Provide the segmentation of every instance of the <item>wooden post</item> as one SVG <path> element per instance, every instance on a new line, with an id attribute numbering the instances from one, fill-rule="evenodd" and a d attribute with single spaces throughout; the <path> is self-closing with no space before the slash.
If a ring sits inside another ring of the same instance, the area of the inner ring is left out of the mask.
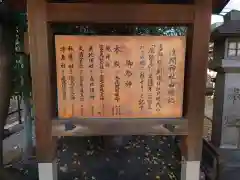
<path id="1" fill-rule="evenodd" d="M 50 49 L 49 49 L 48 26 L 46 20 L 46 0 L 28 0 L 27 3 L 29 30 L 28 28 L 29 38 L 29 46 L 31 61 L 31 71 L 33 82 L 33 97 L 35 109 L 36 129 L 36 143 L 37 159 L 39 163 L 39 174 L 40 180 L 55 180 L 57 176 L 57 171 L 55 158 L 56 150 L 56 143 L 52 136 L 51 130 L 52 126 L 51 120 L 56 112 L 52 96 L 51 77 L 51 66 L 49 53 Z"/>
<path id="2" fill-rule="evenodd" d="M 195 16 L 194 23 L 190 26 L 189 30 L 188 35 L 189 40 L 187 50 L 188 51 L 187 58 L 187 65 L 186 80 L 185 78 L 186 84 L 186 101 L 185 114 L 187 119 L 189 123 L 188 128 L 189 126 L 187 141 L 187 156 L 185 157 L 185 161 L 182 166 L 182 180 L 199 180 L 200 173 L 200 163 L 202 151 L 202 141 L 203 129 L 204 115 L 206 76 L 207 71 L 208 55 L 208 46 L 210 34 L 211 15 L 212 9 L 212 0 L 195 0 Z"/>

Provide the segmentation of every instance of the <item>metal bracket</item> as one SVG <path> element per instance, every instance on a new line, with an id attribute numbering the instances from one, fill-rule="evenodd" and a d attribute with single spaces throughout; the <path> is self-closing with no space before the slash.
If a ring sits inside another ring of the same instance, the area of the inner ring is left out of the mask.
<path id="1" fill-rule="evenodd" d="M 76 124 L 75 126 L 71 121 L 69 121 L 64 124 L 65 128 L 65 131 L 71 131 L 76 128 Z"/>

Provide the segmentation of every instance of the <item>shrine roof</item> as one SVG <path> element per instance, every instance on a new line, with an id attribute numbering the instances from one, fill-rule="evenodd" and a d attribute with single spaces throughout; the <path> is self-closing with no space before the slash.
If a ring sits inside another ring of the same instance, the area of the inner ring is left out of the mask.
<path id="1" fill-rule="evenodd" d="M 229 12 L 224 16 L 224 23 L 223 23 L 219 26 L 213 29 L 211 35 L 211 40 L 213 41 L 220 38 L 231 37 L 237 36 L 240 37 L 240 11 L 234 10 L 233 10 Z"/>
<path id="2" fill-rule="evenodd" d="M 138 3 L 136 2 L 153 3 L 178 4 L 188 4 L 193 2 L 193 0 L 53 0 L 51 1 L 58 2 L 95 2 L 112 2 L 110 3 L 117 2 L 123 2 L 127 3 L 131 2 Z M 19 11 L 24 12 L 26 8 L 26 0 L 7 0 L 10 4 L 10 5 L 15 11 Z M 230 0 L 213 0 L 213 13 L 216 14 L 220 13 L 225 6 Z"/>
<path id="3" fill-rule="evenodd" d="M 240 34 L 240 20 L 232 20 L 227 22 L 226 22 L 220 26 L 214 29 L 212 33 L 211 34 L 211 40 L 214 41 L 216 39 L 223 37 L 231 37 L 238 36 L 239 38 Z"/>

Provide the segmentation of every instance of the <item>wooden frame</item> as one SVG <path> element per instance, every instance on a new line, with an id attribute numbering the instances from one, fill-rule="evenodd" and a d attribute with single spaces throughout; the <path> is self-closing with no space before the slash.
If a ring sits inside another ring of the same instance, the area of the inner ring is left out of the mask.
<path id="1" fill-rule="evenodd" d="M 56 150 L 55 147 L 56 143 L 54 139 L 51 134 L 52 133 L 51 120 L 54 115 L 54 105 L 53 101 L 54 97 L 53 93 L 51 89 L 51 78 L 50 76 L 52 67 L 50 62 L 49 39 L 49 28 L 46 22 L 46 2 L 43 0 L 32 1 L 32 0 L 27 1 L 28 16 L 29 30 L 28 28 L 29 38 L 29 48 L 31 60 L 31 68 L 33 91 L 33 96 L 35 108 L 36 128 L 36 141 L 37 157 L 38 161 L 43 162 L 51 162 L 55 157 Z"/>
<path id="2" fill-rule="evenodd" d="M 195 18 L 193 23 L 189 27 L 188 36 L 188 40 L 187 53 L 186 76 L 185 83 L 186 81 L 185 92 L 185 116 L 188 120 L 188 126 L 189 130 L 187 139 L 185 139 L 187 147 L 185 154 L 187 154 L 186 160 L 191 161 L 201 161 L 202 147 L 203 126 L 204 120 L 205 94 L 206 88 L 206 81 L 208 61 L 208 53 L 210 36 L 211 14 L 212 3 L 211 0 L 195 0 Z"/>
<path id="3" fill-rule="evenodd" d="M 116 23 L 135 24 L 180 24 L 182 25 L 194 22 L 194 5 L 174 5 L 152 4 L 101 4 L 79 3 L 48 3 L 47 6 L 47 20 L 50 22 L 58 22 L 71 23 L 75 22 L 86 23 L 111 23 L 118 24 Z M 177 12 L 182 15 L 180 16 L 173 12 Z M 111 16 L 108 15 L 111 14 Z"/>
<path id="4" fill-rule="evenodd" d="M 51 70 L 52 62 L 49 49 L 53 51 L 53 44 L 49 35 L 50 30 L 48 24 L 54 22 L 64 22 L 71 23 L 75 22 L 84 23 L 115 23 L 162 25 L 189 25 L 188 37 L 186 77 L 184 109 L 184 117 L 187 119 L 173 119 L 171 122 L 167 120 L 157 119 L 152 120 L 146 119 L 132 123 L 129 132 L 116 130 L 117 133 L 125 135 L 131 132 L 138 134 L 165 134 L 157 128 L 152 128 L 164 124 L 177 124 L 182 125 L 188 123 L 187 156 L 187 160 L 200 160 L 202 147 L 202 131 L 204 116 L 204 106 L 205 84 L 208 54 L 208 44 L 210 33 L 210 23 L 212 7 L 211 0 L 195 0 L 195 4 L 189 5 L 173 5 L 119 4 L 112 5 L 106 4 L 68 4 L 48 3 L 43 0 L 28 0 L 28 16 L 29 22 L 30 50 L 32 62 L 33 89 L 34 93 L 34 99 L 36 110 L 36 121 L 37 152 L 39 161 L 50 161 L 54 155 L 54 151 L 49 151 L 49 147 L 53 147 L 54 141 L 51 135 L 59 135 L 55 128 L 61 128 L 62 124 L 69 123 L 73 125 L 77 123 L 75 119 L 66 120 L 55 120 L 55 108 L 54 101 L 56 93 L 53 89 L 52 81 L 54 77 Z M 126 121 L 106 120 L 99 122 L 95 120 L 77 120 L 80 125 L 80 130 L 84 125 L 89 131 L 78 131 L 80 135 L 92 135 L 92 131 L 98 126 L 104 127 L 117 126 L 123 130 L 128 128 L 130 121 Z M 106 132 L 106 127 L 98 131 L 99 134 L 114 134 L 113 130 Z M 187 133 L 186 129 L 176 133 L 182 135 Z M 133 130 L 140 126 L 140 131 Z"/>
<path id="5" fill-rule="evenodd" d="M 26 1 L 28 0 L 8 0 L 10 6 L 14 11 L 23 12 L 26 10 Z M 212 9 L 214 14 L 217 14 L 221 12 L 224 6 L 226 6 L 229 1 L 230 0 L 212 0 L 213 2 Z M 109 2 L 111 3 L 115 1 L 113 0 L 85 0 L 82 2 L 96 3 L 103 2 L 107 3 Z M 145 0 L 133 0 L 133 2 L 138 3 L 146 3 L 149 1 Z M 127 0 L 123 0 L 119 1 L 122 3 L 130 2 Z M 164 1 L 166 2 L 168 0 Z"/>
<path id="6" fill-rule="evenodd" d="M 87 119 L 59 119 L 53 120 L 53 124 L 52 135 L 59 136 L 80 136 L 103 135 L 160 135 L 158 134 L 165 135 L 187 135 L 187 120 L 183 119 L 168 119 L 146 118 L 142 118 L 138 119 L 134 118 L 128 118 L 130 119 L 125 118 L 120 120 L 119 119 L 95 118 Z M 64 130 L 66 129 L 66 125 L 71 126 L 69 130 Z M 176 125 L 176 128 L 172 128 L 172 126 Z M 167 127 L 163 125 L 172 125 Z"/>

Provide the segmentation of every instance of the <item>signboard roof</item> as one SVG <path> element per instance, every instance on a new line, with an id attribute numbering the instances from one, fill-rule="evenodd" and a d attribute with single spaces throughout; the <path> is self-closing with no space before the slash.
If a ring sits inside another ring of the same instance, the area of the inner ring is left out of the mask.
<path id="1" fill-rule="evenodd" d="M 183 4 L 190 3 L 194 0 L 120 0 L 100 0 L 103 2 L 128 2 L 126 3 L 133 2 L 139 2 L 150 3 L 148 2 L 157 3 L 167 3 L 172 4 L 170 3 Z M 20 11 L 25 11 L 26 5 L 26 0 L 8 0 L 8 1 L 15 10 Z M 213 0 L 213 13 L 220 13 L 221 11 L 224 7 L 230 0 Z M 77 0 L 80 2 L 100 2 L 99 0 Z M 73 0 L 59 0 L 57 1 L 68 2 L 73 2 Z M 76 3 L 76 0 L 75 1 Z"/>

